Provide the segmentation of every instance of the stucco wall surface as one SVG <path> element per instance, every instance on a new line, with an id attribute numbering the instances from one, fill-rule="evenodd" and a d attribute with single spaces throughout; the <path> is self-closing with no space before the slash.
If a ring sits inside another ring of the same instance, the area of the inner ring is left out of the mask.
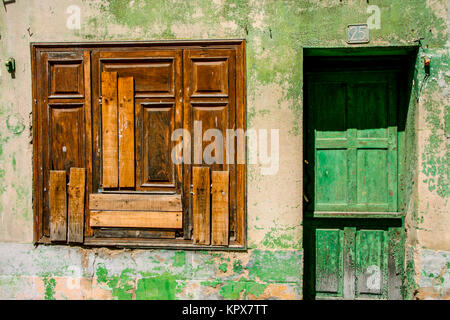
<path id="1" fill-rule="evenodd" d="M 414 122 L 411 170 L 412 183 L 406 223 L 407 233 L 407 250 L 406 255 L 408 298 L 441 299 L 450 297 L 450 217 L 448 172 L 450 124 L 449 113 L 449 0 L 350 0 L 298 1 L 258 0 L 134 0 L 130 1 L 112 0 L 49 0 L 31 1 L 17 0 L 0 8 L 0 59 L 16 58 L 16 74 L 13 80 L 2 63 L 0 71 L 0 298 L 11 299 L 247 299 L 301 299 L 303 259 L 302 240 L 302 110 L 302 47 L 346 47 L 345 30 L 348 24 L 368 22 L 372 26 L 369 46 L 416 45 L 415 39 L 423 38 L 417 61 L 414 88 L 411 100 Z M 248 127 L 255 129 L 280 129 L 280 147 L 279 170 L 275 175 L 262 175 L 260 165 L 248 165 L 248 236 L 249 250 L 245 252 L 211 252 L 168 250 L 89 249 L 74 247 L 33 245 L 32 174 L 32 115 L 30 42 L 192 39 L 228 39 L 245 38 L 247 42 L 247 91 Z M 432 57 L 430 77 L 424 78 L 423 57 Z"/>

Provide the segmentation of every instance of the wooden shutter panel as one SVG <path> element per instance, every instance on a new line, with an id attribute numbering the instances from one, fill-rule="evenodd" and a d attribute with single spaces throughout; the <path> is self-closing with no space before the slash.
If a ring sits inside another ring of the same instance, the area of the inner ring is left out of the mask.
<path id="1" fill-rule="evenodd" d="M 52 217 L 54 213 L 50 207 L 50 181 L 51 171 L 64 171 L 67 179 L 71 168 L 76 167 L 90 169 L 92 156 L 90 140 L 91 134 L 90 121 L 91 107 L 90 84 L 90 52 L 80 50 L 62 51 L 40 52 L 34 55 L 37 59 L 34 69 L 33 87 L 35 100 L 35 107 L 33 111 L 34 122 L 33 126 L 35 203 L 37 220 L 35 240 L 48 239 L 55 241 L 62 241 L 62 236 L 57 236 L 51 231 Z M 67 230 L 67 206 L 65 222 Z M 64 231 L 64 241 L 67 237 L 67 231 Z M 90 188 L 89 184 L 85 187 Z"/>
<path id="2" fill-rule="evenodd" d="M 192 164 L 184 163 L 184 193 L 189 196 L 190 185 L 193 181 L 193 170 L 192 166 L 199 165 L 207 167 L 214 171 L 229 171 L 230 182 L 229 191 L 230 223 L 234 226 L 236 214 L 236 165 L 227 165 L 226 152 L 226 135 L 227 129 L 236 129 L 236 51 L 227 49 L 193 49 L 185 50 L 183 58 L 184 76 L 184 128 L 191 133 Z M 203 135 L 210 129 L 218 129 L 222 134 L 222 149 L 218 144 L 213 156 L 217 156 L 220 152 L 222 163 L 205 163 L 203 157 L 205 151 L 212 141 L 203 141 Z M 186 236 L 190 234 L 190 229 L 193 228 L 193 234 L 196 234 L 195 227 L 186 225 L 184 232 Z M 190 209 L 191 198 L 186 196 L 186 206 Z M 236 154 L 234 160 L 229 162 L 236 164 Z M 192 215 L 195 221 L 195 210 Z"/>

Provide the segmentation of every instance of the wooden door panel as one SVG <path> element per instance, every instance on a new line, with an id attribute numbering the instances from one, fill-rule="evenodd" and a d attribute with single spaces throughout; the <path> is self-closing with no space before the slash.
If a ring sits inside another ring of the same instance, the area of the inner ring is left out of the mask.
<path id="1" fill-rule="evenodd" d="M 353 105 L 354 109 L 351 110 L 350 126 L 351 125 L 358 129 L 357 134 L 357 138 L 387 138 L 388 134 L 387 128 L 388 122 L 388 109 L 389 105 L 386 82 L 377 82 L 373 83 L 362 83 L 355 86 L 354 99 L 355 104 Z"/>
<path id="2" fill-rule="evenodd" d="M 50 152 L 49 159 L 51 159 L 51 170 L 66 170 L 67 176 L 71 167 L 84 167 L 84 147 L 83 143 L 84 131 L 84 113 L 83 106 L 78 104 L 74 105 L 49 105 L 49 123 L 50 133 L 49 138 Z"/>
<path id="3" fill-rule="evenodd" d="M 84 92 L 83 77 L 83 68 L 82 61 L 71 61 L 67 62 L 59 61 L 53 61 L 49 60 L 50 74 L 50 87 L 49 98 L 72 98 L 76 97 L 79 98 L 83 97 Z"/>
<path id="4" fill-rule="evenodd" d="M 209 165 L 211 169 L 217 171 L 226 170 L 227 166 L 226 161 L 226 147 L 225 140 L 226 136 L 225 134 L 228 127 L 228 105 L 214 105 L 202 104 L 200 105 L 193 105 L 192 110 L 192 120 L 201 122 L 201 136 L 204 138 L 201 144 L 201 149 L 197 150 L 194 145 L 193 152 L 193 163 L 197 165 L 196 151 L 201 152 L 202 156 L 200 160 L 202 161 L 202 165 Z M 222 133 L 222 139 L 216 141 L 216 136 L 213 137 L 208 135 L 215 133 L 209 129 L 218 130 L 216 133 Z M 209 163 L 207 162 L 214 161 L 214 163 Z M 211 159 L 209 159 L 209 155 L 211 155 Z"/>
<path id="5" fill-rule="evenodd" d="M 381 230 L 359 230 L 356 235 L 356 289 L 355 293 L 356 297 L 378 298 L 382 298 L 383 292 L 386 298 L 387 288 L 386 284 L 387 270 L 388 248 L 386 238 L 388 236 L 387 231 Z"/>
<path id="6" fill-rule="evenodd" d="M 308 104 L 312 111 L 309 120 L 313 122 L 314 132 L 311 142 L 314 146 L 314 207 L 314 211 L 332 211 L 395 212 L 397 208 L 397 145 L 396 112 L 395 83 L 389 74 L 376 73 L 361 73 L 357 76 L 344 73 L 313 75 L 308 86 Z"/>
<path id="7" fill-rule="evenodd" d="M 347 150 L 341 149 L 324 149 L 322 150 L 317 150 L 316 163 L 317 163 L 316 176 L 316 209 L 328 210 L 334 206 L 332 205 L 347 205 L 348 201 L 348 193 L 347 189 L 348 185 L 348 174 L 347 165 L 348 159 Z"/>
<path id="8" fill-rule="evenodd" d="M 345 112 L 347 103 L 346 87 L 346 83 L 320 82 L 312 83 L 311 93 L 314 98 L 314 105 L 321 106 L 318 108 L 314 108 L 313 113 L 314 117 L 313 120 L 316 125 L 316 139 L 346 139 L 347 119 L 347 113 Z M 324 111 L 321 107 L 325 107 L 327 111 Z"/>
<path id="9" fill-rule="evenodd" d="M 135 97 L 150 97 L 154 96 L 158 97 L 162 96 L 169 97 L 174 97 L 175 93 L 175 68 L 174 57 L 168 58 L 141 59 L 139 60 L 129 59 L 121 59 L 117 61 L 112 60 L 108 60 L 103 63 L 103 70 L 112 72 L 113 71 L 117 72 L 121 77 L 133 77 L 135 81 Z"/>
<path id="10" fill-rule="evenodd" d="M 174 185 L 174 176 L 173 167 L 171 164 L 171 151 L 174 146 L 170 139 L 175 119 L 174 104 L 169 102 L 165 104 L 150 104 L 140 103 L 138 106 L 140 115 L 138 115 L 143 124 L 138 126 L 137 137 L 140 146 L 137 153 L 137 162 L 138 168 L 137 175 L 139 188 L 149 186 L 152 184 L 159 184 L 164 183 Z"/>
<path id="11" fill-rule="evenodd" d="M 316 229 L 316 292 L 318 296 L 325 296 L 342 297 L 343 253 L 343 234 L 342 230 L 336 229 Z"/>
<path id="12" fill-rule="evenodd" d="M 386 150 L 380 149 L 358 149 L 357 152 L 357 204 L 361 205 L 374 206 L 379 207 L 380 211 L 388 211 L 388 183 L 387 174 L 380 174 L 388 172 Z"/>
<path id="13" fill-rule="evenodd" d="M 82 98 L 84 95 L 84 82 L 83 57 L 81 53 L 67 52 L 51 52 L 45 54 L 47 63 L 47 92 L 48 98 L 57 98 L 61 99 L 74 98 Z"/>
<path id="14" fill-rule="evenodd" d="M 401 295 L 401 269 L 403 264 L 402 255 L 392 256 L 393 250 L 401 249 L 401 228 L 384 226 L 376 227 L 368 227 L 370 223 L 366 221 L 351 227 L 349 223 L 344 223 L 340 226 L 331 226 L 336 223 L 329 224 L 318 222 L 311 230 L 314 234 L 314 259 L 315 263 L 314 276 L 315 299 L 386 299 L 394 298 L 399 299 Z M 393 221 L 392 225 L 399 224 Z"/>
<path id="15" fill-rule="evenodd" d="M 192 73 L 191 77 L 192 93 L 191 97 L 228 97 L 228 89 L 229 80 L 228 82 L 229 67 L 229 57 L 212 57 L 210 58 L 204 57 L 202 58 L 194 58 L 191 60 L 192 66 Z"/>

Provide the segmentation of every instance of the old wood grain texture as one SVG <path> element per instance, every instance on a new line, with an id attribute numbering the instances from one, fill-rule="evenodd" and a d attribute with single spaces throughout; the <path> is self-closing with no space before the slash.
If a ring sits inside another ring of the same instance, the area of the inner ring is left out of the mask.
<path id="1" fill-rule="evenodd" d="M 84 225 L 85 185 L 86 168 L 71 168 L 70 170 L 68 190 L 68 243 L 83 243 Z"/>
<path id="2" fill-rule="evenodd" d="M 210 245 L 210 218 L 211 214 L 210 209 L 210 169 L 207 167 L 193 167 L 192 173 L 193 175 L 193 239 L 194 243 L 206 245 Z"/>
<path id="3" fill-rule="evenodd" d="M 246 152 L 246 140 L 244 136 L 241 143 L 237 142 L 236 187 L 236 212 L 234 222 L 234 226 L 230 229 L 235 231 L 235 238 L 238 243 L 242 245 L 246 245 L 246 232 L 247 228 L 246 223 L 246 205 L 247 201 L 246 186 Z M 236 56 L 236 129 L 242 129 L 245 133 L 247 128 L 246 123 L 247 116 L 246 99 L 247 96 L 246 91 L 246 55 L 245 50 L 246 42 L 245 40 L 237 47 Z M 234 178 L 230 176 L 230 180 L 234 180 Z"/>
<path id="4" fill-rule="evenodd" d="M 211 239 L 212 245 L 222 245 L 224 246 L 228 245 L 229 239 L 229 171 L 212 171 L 211 176 L 212 189 L 211 215 L 212 222 L 211 225 Z"/>
<path id="5" fill-rule="evenodd" d="M 90 222 L 92 227 L 109 227 L 132 228 L 149 228 L 180 229 L 182 228 L 182 211 L 170 211 L 166 212 L 160 211 L 91 211 Z"/>
<path id="6" fill-rule="evenodd" d="M 142 111 L 142 136 L 141 148 L 142 152 L 141 157 L 141 169 L 142 177 L 141 186 L 148 186 L 159 183 L 169 183 L 174 184 L 173 177 L 173 165 L 171 162 L 171 142 L 170 138 L 173 130 L 174 115 L 174 107 L 172 103 L 166 104 L 148 104 L 144 106 L 141 105 Z"/>
<path id="7" fill-rule="evenodd" d="M 181 195 L 160 195 L 154 194 L 150 195 L 140 194 L 112 194 L 104 193 L 102 194 L 92 194 L 89 196 L 90 200 L 90 210 L 134 210 L 157 211 L 181 211 L 182 209 Z"/>
<path id="8" fill-rule="evenodd" d="M 356 228 L 352 227 L 345 227 L 343 233 L 344 237 L 343 256 L 343 298 L 349 300 L 353 300 L 355 297 L 355 275 L 356 259 L 355 244 Z"/>
<path id="9" fill-rule="evenodd" d="M 117 104 L 118 100 L 117 95 L 117 72 L 102 72 L 102 184 L 103 188 L 118 188 L 118 108 Z"/>
<path id="10" fill-rule="evenodd" d="M 50 208 L 50 235 L 51 241 L 66 241 L 67 233 L 67 207 L 66 184 L 66 171 L 62 170 L 54 171 L 53 169 L 50 173 L 50 188 L 49 192 Z"/>
<path id="11" fill-rule="evenodd" d="M 134 143 L 135 139 L 134 134 L 134 82 L 133 77 L 119 77 L 118 82 L 118 98 L 119 106 L 118 110 L 119 120 L 118 124 L 119 128 L 119 188 L 131 188 L 135 186 L 135 162 Z"/>
<path id="12" fill-rule="evenodd" d="M 388 273 L 388 300 L 402 300 L 402 279 L 404 264 L 404 255 L 402 239 L 402 233 L 405 231 L 401 228 L 390 228 L 387 234 L 389 238 L 388 247 L 388 267 L 387 265 Z"/>
<path id="13" fill-rule="evenodd" d="M 208 127 L 216 127 L 215 115 L 219 115 L 217 124 L 220 129 L 235 128 L 239 121 L 245 125 L 245 117 L 239 120 L 246 96 L 240 96 L 245 90 L 242 80 L 245 75 L 245 46 L 242 41 L 210 41 L 200 48 L 197 41 L 177 44 L 151 43 L 137 46 L 119 42 L 113 51 L 103 49 L 100 43 L 81 47 L 76 44 L 68 44 L 61 50 L 51 44 L 46 46 L 32 45 L 32 51 L 34 59 L 33 78 L 33 96 L 37 101 L 35 108 L 40 113 L 33 127 L 43 143 L 35 148 L 35 157 L 40 164 L 35 165 L 37 198 L 36 220 L 36 241 L 49 241 L 50 220 L 48 193 L 41 190 L 49 189 L 49 169 L 59 169 L 60 163 L 64 163 L 64 169 L 84 166 L 86 170 L 86 193 L 91 194 L 102 188 L 117 188 L 103 183 L 103 142 L 102 122 L 104 101 L 102 72 L 117 73 L 117 77 L 134 77 L 136 108 L 142 103 L 155 110 L 146 114 L 161 119 L 159 123 L 147 124 L 146 129 L 153 129 L 161 123 L 172 130 L 184 126 L 183 118 L 192 123 L 195 115 L 192 108 L 187 108 L 182 93 L 189 90 L 188 96 L 194 95 L 187 104 L 192 102 L 199 119 L 203 119 Z M 135 167 L 136 174 L 135 188 L 144 191 L 172 193 L 183 193 L 184 228 L 182 234 L 185 239 L 191 239 L 193 222 L 190 189 L 192 182 L 191 168 L 184 172 L 184 165 L 168 165 L 155 163 L 156 158 L 168 157 L 162 151 L 171 149 L 179 141 L 168 144 L 166 138 L 159 143 L 160 153 L 151 154 L 149 165 L 145 168 L 153 179 L 138 186 L 137 117 L 135 116 Z M 238 234 L 244 234 L 246 228 L 238 221 L 240 198 L 245 192 L 245 186 L 239 191 L 238 173 L 232 174 L 236 168 L 219 165 L 216 170 L 230 170 L 230 226 L 230 246 L 237 246 L 236 240 L 243 241 Z M 66 148 L 67 154 L 56 158 L 56 167 L 52 167 L 52 153 L 63 149 L 60 145 L 51 146 L 52 138 L 47 144 L 46 139 L 52 135 L 52 125 L 57 138 L 56 130 L 59 122 L 65 122 L 67 118 L 76 118 L 77 128 L 86 131 L 76 133 L 77 138 L 85 133 L 84 142 L 79 139 Z M 117 187 L 120 187 L 119 152 L 119 101 L 116 95 L 117 156 Z M 85 237 L 93 236 L 93 231 L 89 226 L 89 197 L 85 195 Z M 193 65 L 189 65 L 190 73 L 185 73 L 182 55 L 184 51 L 192 51 L 188 58 L 194 58 Z M 130 64 L 130 68 L 118 67 L 113 59 L 120 59 L 125 64 Z M 242 223 L 245 223 L 245 201 L 242 201 Z M 240 180 L 245 184 L 245 165 Z M 144 59 L 142 64 L 136 67 L 135 63 L 140 58 Z M 203 114 L 209 110 L 211 114 L 204 119 Z M 46 107 L 47 103 L 52 106 L 49 113 Z M 153 145 L 144 140 L 142 145 Z M 155 103 L 167 104 L 157 107 Z M 147 178 L 142 169 L 143 179 Z M 54 118 L 52 122 L 46 114 Z M 172 110 L 166 112 L 167 107 Z"/>
<path id="14" fill-rule="evenodd" d="M 157 230 L 141 229 L 130 229 L 108 228 L 96 228 L 94 231 L 95 237 L 100 238 L 117 238 L 148 239 L 174 239 L 176 235 L 175 231 L 162 230 L 158 229 Z"/>
<path id="15" fill-rule="evenodd" d="M 92 151 L 92 103 L 91 80 L 91 56 L 90 51 L 83 51 L 84 61 L 84 82 L 85 90 L 84 88 L 85 96 L 84 102 L 85 118 L 85 150 L 86 158 L 85 160 L 86 176 L 85 180 L 86 184 L 86 194 L 90 194 L 92 191 L 93 176 L 92 175 L 93 158 Z M 84 232 L 85 236 L 92 236 L 93 232 L 89 225 L 89 210 L 85 210 L 84 214 L 85 216 L 84 222 L 85 220 Z M 89 208 L 89 197 L 85 195 L 85 208 Z"/>

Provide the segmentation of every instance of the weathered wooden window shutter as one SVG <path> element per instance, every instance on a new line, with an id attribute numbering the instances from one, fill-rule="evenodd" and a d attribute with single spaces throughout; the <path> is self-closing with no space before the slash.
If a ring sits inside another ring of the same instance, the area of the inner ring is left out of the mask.
<path id="1" fill-rule="evenodd" d="M 34 122 L 34 133 L 36 137 L 34 146 L 35 158 L 34 176 L 35 184 L 35 206 L 37 222 L 35 233 L 48 238 L 52 241 L 82 243 L 84 230 L 83 224 L 84 216 L 86 186 L 85 179 L 90 176 L 91 160 L 90 142 L 91 138 L 90 124 L 91 118 L 90 57 L 89 51 L 78 50 L 68 51 L 58 51 L 42 52 L 34 55 L 37 59 L 37 70 L 40 76 L 40 85 L 33 88 L 35 100 L 34 109 L 35 118 L 39 118 L 39 122 Z"/>
<path id="2" fill-rule="evenodd" d="M 246 151 L 243 143 L 238 144 L 233 160 L 226 159 L 226 129 L 245 129 L 245 62 L 242 40 L 232 44 L 220 43 L 200 46 L 187 43 L 183 45 L 130 47 L 112 46 L 65 47 L 60 50 L 33 45 L 35 113 L 35 156 L 35 197 L 37 224 L 36 239 L 40 242 L 65 242 L 97 245 L 176 246 L 244 246 L 245 164 L 237 163 L 238 154 Z M 193 139 L 183 136 L 184 149 L 189 142 L 193 155 L 183 163 L 174 163 L 171 156 L 174 149 L 181 140 L 172 141 L 172 133 L 177 129 L 185 129 Z M 203 152 L 211 142 L 204 134 L 209 129 L 219 129 L 223 135 L 221 150 L 216 149 L 211 155 L 215 160 L 221 152 L 222 159 L 212 164 L 203 158 Z M 195 138 L 194 121 L 201 121 L 202 127 Z"/>

